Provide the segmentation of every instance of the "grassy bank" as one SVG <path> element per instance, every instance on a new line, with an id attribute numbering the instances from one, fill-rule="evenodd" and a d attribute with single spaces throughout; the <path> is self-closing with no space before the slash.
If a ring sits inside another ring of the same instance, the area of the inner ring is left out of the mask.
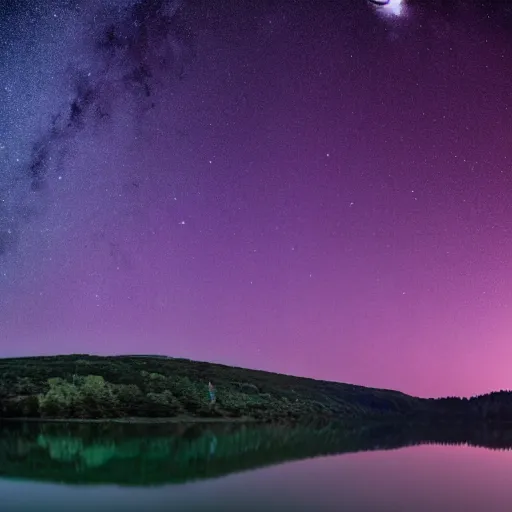
<path id="1" fill-rule="evenodd" d="M 243 423 L 256 423 L 259 421 L 253 418 L 243 417 L 235 418 L 211 417 L 174 416 L 176 417 L 160 417 L 156 418 L 140 417 L 99 418 L 60 418 L 38 417 L 7 417 L 2 419 L 6 422 L 31 423 L 35 422 L 39 423 L 88 424 L 138 424 L 143 425 L 148 424 L 152 425 L 165 424 L 202 424 Z"/>

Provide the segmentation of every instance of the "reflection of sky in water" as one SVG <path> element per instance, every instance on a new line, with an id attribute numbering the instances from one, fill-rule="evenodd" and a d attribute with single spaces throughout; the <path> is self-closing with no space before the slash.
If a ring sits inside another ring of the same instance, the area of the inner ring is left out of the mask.
<path id="1" fill-rule="evenodd" d="M 91 510 L 121 510 L 128 512 L 139 510 L 221 511 L 225 512 L 267 510 L 292 511 L 313 510 L 329 512 L 335 510 L 344 511 L 390 510 L 399 511 L 464 510 L 469 512 L 487 510 L 504 510 L 503 504 L 512 502 L 512 477 L 507 470 L 512 462 L 512 452 L 453 446 L 422 446 L 389 451 L 363 453 L 316 459 L 277 466 L 212 480 L 169 487 L 132 489 L 111 486 L 97 487 L 74 487 L 10 481 L 0 481 L 0 492 L 2 496 L 2 509 L 11 512 L 29 512 L 38 510 L 67 511 L 71 504 L 76 512 Z"/>

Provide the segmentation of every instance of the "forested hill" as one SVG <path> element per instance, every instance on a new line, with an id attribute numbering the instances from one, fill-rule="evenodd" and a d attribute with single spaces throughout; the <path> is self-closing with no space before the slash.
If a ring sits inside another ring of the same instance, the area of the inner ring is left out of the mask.
<path id="1" fill-rule="evenodd" d="M 470 399 L 451 398 L 430 400 L 413 397 L 400 392 L 310 379 L 208 363 L 154 356 L 130 356 L 100 357 L 80 354 L 66 356 L 0 359 L 0 417 L 14 418 L 18 417 L 70 419 L 138 418 L 204 418 L 249 419 L 278 422 L 282 421 L 321 422 L 351 418 L 439 416 L 446 417 L 473 417 L 502 420 L 512 420 L 512 393 L 501 392 Z M 211 404 L 208 392 L 209 381 L 216 387 L 216 404 Z"/>
<path id="2" fill-rule="evenodd" d="M 0 390 L 1 414 L 5 417 L 81 418 L 162 417 L 201 417 L 250 418 L 270 421 L 341 418 L 410 413 L 417 407 L 418 400 L 399 392 L 328 382 L 194 361 L 153 356 L 128 356 L 104 357 L 85 355 L 0 359 Z M 211 380 L 216 389 L 216 404 L 212 406 L 209 401 L 208 384 Z"/>

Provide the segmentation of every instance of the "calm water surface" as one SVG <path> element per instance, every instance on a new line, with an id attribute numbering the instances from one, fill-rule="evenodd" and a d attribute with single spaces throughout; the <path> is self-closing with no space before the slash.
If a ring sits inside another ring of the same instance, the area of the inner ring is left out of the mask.
<path id="1" fill-rule="evenodd" d="M 262 511 L 272 510 L 295 511 L 357 511 L 508 510 L 512 499 L 512 452 L 508 450 L 510 433 L 476 427 L 429 434 L 428 429 L 392 426 L 342 429 L 331 427 L 322 430 L 250 425 L 177 425 L 153 426 L 18 424 L 2 428 L 0 463 L 2 477 L 0 484 L 3 511 L 69 510 L 70 505 L 77 511 L 103 510 Z M 430 443 L 443 439 L 465 444 L 423 444 Z M 485 443 L 496 448 L 474 446 L 466 443 Z"/>

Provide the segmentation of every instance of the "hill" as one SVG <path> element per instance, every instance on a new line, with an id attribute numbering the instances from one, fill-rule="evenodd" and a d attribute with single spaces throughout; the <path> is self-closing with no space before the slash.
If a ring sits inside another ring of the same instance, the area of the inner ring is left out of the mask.
<path id="1" fill-rule="evenodd" d="M 244 418 L 267 421 L 329 421 L 336 419 L 410 414 L 418 408 L 421 400 L 399 392 L 303 378 L 189 360 L 147 356 L 125 356 L 105 357 L 85 355 L 0 359 L 0 415 L 4 417 L 61 418 L 75 418 L 79 419 L 140 417 L 151 418 L 189 417 L 194 418 Z M 210 381 L 216 386 L 217 400 L 213 407 L 209 402 L 208 385 Z"/>
<path id="2" fill-rule="evenodd" d="M 161 356 L 122 356 L 104 357 L 78 354 L 65 356 L 0 359 L 0 418 L 69 419 L 118 419 L 139 418 L 253 420 L 272 422 L 292 422 L 326 424 L 335 421 L 376 418 L 465 418 L 504 421 L 512 421 L 512 393 L 503 391 L 468 399 L 464 398 L 422 399 L 395 391 L 338 383 Z M 210 404 L 208 390 L 209 381 L 216 386 L 217 399 L 214 405 Z"/>

